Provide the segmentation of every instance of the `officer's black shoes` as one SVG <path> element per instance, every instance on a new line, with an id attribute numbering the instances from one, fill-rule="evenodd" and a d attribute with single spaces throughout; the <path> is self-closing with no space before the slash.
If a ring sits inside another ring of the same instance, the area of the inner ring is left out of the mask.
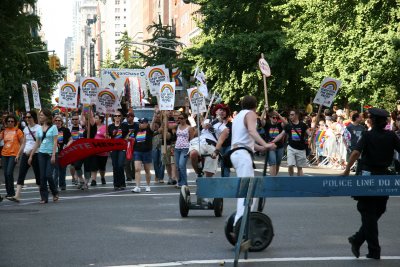
<path id="1" fill-rule="evenodd" d="M 380 260 L 380 255 L 375 253 L 368 253 L 366 256 L 366 258 Z"/>
<path id="2" fill-rule="evenodd" d="M 353 254 L 356 258 L 359 258 L 360 256 L 360 246 L 356 244 L 355 238 L 356 237 L 352 236 L 348 238 L 348 240 L 351 245 L 351 250 Z"/>

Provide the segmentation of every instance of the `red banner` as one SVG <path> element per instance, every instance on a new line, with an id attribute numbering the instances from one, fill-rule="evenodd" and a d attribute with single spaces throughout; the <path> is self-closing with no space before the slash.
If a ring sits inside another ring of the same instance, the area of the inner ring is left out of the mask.
<path id="1" fill-rule="evenodd" d="M 74 142 L 69 146 L 63 149 L 59 154 L 59 164 L 62 168 L 73 162 L 84 159 L 92 155 L 111 151 L 120 150 L 126 150 L 127 146 L 127 142 L 122 139 L 88 139 L 84 138 L 78 140 Z"/>

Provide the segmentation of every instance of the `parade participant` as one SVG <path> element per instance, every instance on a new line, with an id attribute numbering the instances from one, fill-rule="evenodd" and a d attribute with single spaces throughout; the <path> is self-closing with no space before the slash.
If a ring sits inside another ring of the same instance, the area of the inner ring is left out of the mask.
<path id="1" fill-rule="evenodd" d="M 36 134 L 41 126 L 37 124 L 37 115 L 35 111 L 28 111 L 25 117 L 27 120 L 27 125 L 24 130 L 24 138 L 21 146 L 17 156 L 20 164 L 19 173 L 17 181 L 17 187 L 15 197 L 10 200 L 18 202 L 20 201 L 20 196 L 23 185 L 28 171 L 30 167 L 28 163 L 29 156 L 32 149 L 36 141 Z M 35 177 L 36 183 L 39 187 L 40 183 L 40 176 L 39 165 L 37 157 L 37 153 L 33 154 L 32 166 Z"/>
<path id="2" fill-rule="evenodd" d="M 177 124 L 174 115 L 174 111 L 168 111 L 167 118 L 167 133 L 166 148 L 164 148 L 164 142 L 162 139 L 162 151 L 166 152 L 162 154 L 162 159 L 163 165 L 164 165 L 167 172 L 168 177 L 168 185 L 176 185 L 177 183 L 177 170 L 175 164 L 174 152 L 174 148 L 173 144 L 175 143 L 176 139 L 176 130 Z M 163 133 L 163 127 L 159 130 Z"/>
<path id="3" fill-rule="evenodd" d="M 101 179 L 101 184 L 104 185 L 106 184 L 105 175 L 107 159 L 108 159 L 108 152 L 106 152 L 95 155 L 95 159 L 92 168 L 92 173 L 91 175 L 92 179 L 91 186 L 93 186 L 97 185 L 96 178 L 97 180 L 97 172 L 99 172 Z M 95 120 L 97 128 L 97 131 L 95 137 L 94 135 L 94 139 L 105 139 L 107 135 L 107 131 L 106 126 L 104 123 L 105 119 L 104 115 L 100 115 L 99 114 L 95 115 Z"/>
<path id="4" fill-rule="evenodd" d="M 159 121 L 155 121 L 155 116 L 153 116 L 153 127 L 154 133 L 153 131 L 152 148 L 152 158 L 153 166 L 155 174 L 155 183 L 164 183 L 165 166 L 162 164 L 161 157 L 161 153 L 162 137 L 160 131 L 159 132 L 160 127 L 160 123 Z"/>
<path id="5" fill-rule="evenodd" d="M 134 137 L 134 133 L 139 127 L 138 123 L 134 123 L 134 113 L 135 112 L 131 111 L 127 113 L 126 123 L 129 131 L 128 135 L 128 139 L 133 139 Z M 134 180 L 135 172 L 135 168 L 134 159 L 132 156 L 132 159 L 128 160 L 129 159 L 125 159 L 124 168 L 126 177 L 126 181 L 132 181 Z"/>
<path id="6" fill-rule="evenodd" d="M 188 185 L 187 180 L 187 170 L 186 166 L 187 160 L 187 156 L 190 144 L 190 140 L 194 138 L 194 129 L 189 125 L 188 118 L 188 114 L 183 113 L 178 116 L 178 125 L 176 131 L 177 141 L 176 139 L 174 155 L 179 176 L 178 182 L 177 186 L 178 188 L 184 185 Z"/>
<path id="7" fill-rule="evenodd" d="M 4 146 L 1 152 L 2 157 L 2 161 L 4 173 L 6 192 L 7 193 L 6 198 L 10 200 L 14 200 L 15 195 L 14 184 L 14 174 L 13 176 L 15 166 L 18 161 L 17 155 L 18 155 L 24 136 L 21 130 L 17 126 L 17 118 L 13 115 L 7 115 L 5 120 L 6 124 L 6 128 L 0 133 L 0 140 L 4 140 Z"/>
<path id="8" fill-rule="evenodd" d="M 266 142 L 271 142 L 283 131 L 283 127 L 287 124 L 287 120 L 281 116 L 278 112 L 271 110 L 268 115 L 269 119 L 267 122 L 266 120 L 264 126 L 265 134 L 265 138 Z M 270 167 L 270 175 L 275 176 L 278 174 L 280 166 L 284 151 L 284 142 L 285 141 L 281 140 L 276 142 L 277 147 L 274 151 L 270 151 L 266 154 L 268 163 Z"/>
<path id="9" fill-rule="evenodd" d="M 347 161 L 348 163 L 349 159 L 351 153 L 354 149 L 362 134 L 366 129 L 363 125 L 360 124 L 362 119 L 359 113 L 353 113 L 352 117 L 351 118 L 351 122 L 346 128 L 347 130 L 350 134 L 350 144 L 348 148 L 348 152 L 347 154 L 348 156 Z M 356 174 L 359 175 L 361 171 L 360 166 L 361 168 L 359 160 L 357 160 L 356 167 Z"/>
<path id="10" fill-rule="evenodd" d="M 189 149 L 189 155 L 191 160 L 192 166 L 194 170 L 198 176 L 202 176 L 204 174 L 198 169 L 199 159 L 202 155 L 212 155 L 205 157 L 203 171 L 206 177 L 211 177 L 217 172 L 218 162 L 218 156 L 222 147 L 222 145 L 229 135 L 229 129 L 221 123 L 217 125 L 212 125 L 209 119 L 205 119 L 201 125 L 200 137 L 192 140 Z"/>
<path id="11" fill-rule="evenodd" d="M 151 177 L 150 168 L 151 170 L 152 152 L 152 142 L 153 136 L 152 125 L 150 126 L 147 118 L 143 118 L 139 120 L 139 129 L 134 133 L 135 139 L 134 152 L 135 170 L 135 174 L 136 186 L 132 190 L 133 193 L 140 193 L 141 191 L 140 186 L 142 163 L 145 171 L 146 183 L 145 192 L 151 192 L 150 183 Z"/>
<path id="12" fill-rule="evenodd" d="M 38 159 L 40 171 L 40 191 L 41 199 L 40 203 L 43 204 L 48 203 L 48 184 L 52 193 L 54 202 L 58 201 L 59 197 L 57 188 L 52 177 L 56 160 L 57 143 L 58 131 L 56 126 L 52 124 L 52 115 L 51 111 L 47 109 L 43 109 L 39 115 L 39 121 L 42 125 L 38 130 L 36 137 L 36 141 L 34 146 L 31 152 L 28 160 L 28 164 L 32 165 L 33 157 L 37 150 L 39 151 L 38 155 Z"/>
<path id="13" fill-rule="evenodd" d="M 119 150 L 117 151 L 111 151 L 111 155 L 113 170 L 113 180 L 114 190 L 125 190 L 126 186 L 125 179 L 124 166 L 126 155 L 126 150 Z M 113 123 L 108 126 L 108 136 L 112 139 L 125 139 L 127 136 L 129 131 L 127 125 L 121 123 L 122 119 L 122 114 L 119 110 L 113 117 Z"/>
<path id="14" fill-rule="evenodd" d="M 279 142 L 286 135 L 288 136 L 287 159 L 288 171 L 290 176 L 294 176 L 294 166 L 298 167 L 297 168 L 297 176 L 303 176 L 303 168 L 307 167 L 307 163 L 306 152 L 307 147 L 306 143 L 307 137 L 311 135 L 310 131 L 307 125 L 303 122 L 299 120 L 299 111 L 291 110 L 289 114 L 290 118 L 289 124 L 285 125 L 283 131 L 271 142 L 275 143 Z"/>
<path id="15" fill-rule="evenodd" d="M 231 147 L 231 135 L 232 123 L 231 116 L 230 118 L 231 112 L 229 106 L 222 104 L 217 104 L 214 108 L 212 114 L 212 115 L 216 117 L 216 120 L 212 123 L 214 128 L 218 128 L 223 126 L 227 128 L 228 128 L 229 134 L 228 136 L 222 144 L 220 153 L 223 155 L 229 151 Z M 221 161 L 221 176 L 224 177 L 229 177 L 230 175 L 230 169 L 225 166 L 224 165 L 223 161 Z"/>
<path id="16" fill-rule="evenodd" d="M 81 138 L 83 138 L 83 134 L 84 130 L 80 122 L 79 114 L 75 112 L 72 115 L 71 121 L 72 125 L 70 129 L 71 134 L 71 138 L 67 145 L 68 146 L 72 144 L 73 142 L 78 140 Z M 82 163 L 79 163 L 78 167 L 78 171 L 75 166 L 76 164 L 74 163 L 70 165 L 70 173 L 72 177 L 72 184 L 78 185 L 80 183 L 84 184 L 83 178 L 82 177 L 82 173 L 81 169 Z"/>
<path id="17" fill-rule="evenodd" d="M 232 128 L 232 133 L 231 154 L 230 159 L 238 177 L 254 177 L 253 156 L 253 151 L 262 151 L 275 149 L 276 145 L 272 143 L 266 143 L 257 131 L 257 115 L 255 112 L 257 105 L 257 99 L 253 96 L 244 96 L 241 102 L 242 110 L 237 115 L 233 121 Z M 234 227 L 237 221 L 241 218 L 244 212 L 244 198 L 238 198 L 237 203 L 237 208 L 234 223 Z M 252 210 L 255 209 L 257 201 L 253 201 Z"/>
<path id="18" fill-rule="evenodd" d="M 54 122 L 57 127 L 58 132 L 57 143 L 56 164 L 54 170 L 54 182 L 57 188 L 59 186 L 61 190 L 66 190 L 66 166 L 62 167 L 59 165 L 58 158 L 59 153 L 63 150 L 70 141 L 71 137 L 71 133 L 70 130 L 63 125 L 63 119 L 61 115 L 56 115 L 54 118 Z"/>
<path id="19" fill-rule="evenodd" d="M 351 155 L 343 175 L 348 176 L 352 166 L 361 154 L 361 175 L 365 176 L 374 175 L 384 175 L 389 174 L 388 168 L 391 164 L 393 159 L 394 151 L 400 152 L 400 140 L 394 132 L 384 130 L 387 124 L 387 118 L 390 114 L 385 110 L 377 108 L 370 108 L 369 111 L 372 127 L 371 131 L 364 131 L 359 141 L 354 148 Z M 351 245 L 351 250 L 355 257 L 360 257 L 360 248 L 365 241 L 368 243 L 368 251 L 367 258 L 380 259 L 381 251 L 378 236 L 378 221 L 386 210 L 388 196 L 358 196 L 353 198 L 358 201 L 357 208 L 361 216 L 362 223 L 358 232 L 348 238 Z"/>
<path id="20" fill-rule="evenodd" d="M 90 110 L 87 115 L 82 117 L 82 125 L 86 125 L 85 126 L 83 134 L 83 138 L 89 138 L 94 139 L 97 133 L 97 125 L 95 121 L 94 115 L 92 110 L 90 108 Z M 89 181 L 91 178 L 91 174 L 94 168 L 95 170 L 96 168 L 96 156 L 94 155 L 90 155 L 92 156 L 87 157 L 81 161 L 80 162 L 80 167 L 81 169 L 83 164 L 84 168 L 84 182 L 83 186 L 81 183 L 81 189 L 87 189 L 88 187 Z M 95 186 L 98 184 L 94 183 L 91 183 L 91 186 Z M 87 120 L 86 117 L 88 117 L 88 122 L 87 124 Z M 89 134 L 88 132 L 89 129 Z"/>

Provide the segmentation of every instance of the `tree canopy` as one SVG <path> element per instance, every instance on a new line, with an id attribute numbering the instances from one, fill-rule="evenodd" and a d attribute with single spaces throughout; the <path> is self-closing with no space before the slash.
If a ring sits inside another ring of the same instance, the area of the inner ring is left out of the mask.
<path id="1" fill-rule="evenodd" d="M 314 96 L 323 78 L 327 76 L 341 80 L 344 84 L 336 100 L 343 105 L 350 104 L 356 105 L 365 104 L 391 108 L 397 98 L 400 87 L 399 79 L 400 56 L 399 52 L 400 6 L 396 0 L 347 1 L 329 0 L 279 0 L 265 1 L 243 0 L 196 0 L 200 7 L 200 20 L 198 24 L 203 33 L 193 40 L 194 47 L 187 49 L 190 59 L 198 64 L 205 70 L 212 89 L 220 93 L 226 102 L 237 103 L 240 97 L 246 94 L 252 94 L 263 100 L 262 78 L 257 63 L 262 52 L 271 67 L 272 76 L 268 81 L 270 106 L 277 102 L 281 106 L 297 105 L 302 108 L 310 97 Z"/>
<path id="2" fill-rule="evenodd" d="M 49 70 L 49 62 L 48 53 L 28 54 L 28 52 L 37 51 L 46 51 L 47 47 L 41 40 L 37 33 L 41 25 L 39 17 L 33 13 L 29 12 L 28 7 L 35 4 L 37 0 L 18 0 L 14 1 L 7 1 L 7 4 L 0 5 L 0 37 L 0 99 L 6 99 L 11 98 L 16 109 L 24 109 L 24 102 L 22 96 L 22 83 L 29 83 L 30 80 L 37 80 L 40 90 L 42 106 L 49 106 L 54 85 L 62 78 L 62 69 L 55 71 Z M 7 105 L 7 101 L 0 101 L 0 109 L 6 109 Z"/>

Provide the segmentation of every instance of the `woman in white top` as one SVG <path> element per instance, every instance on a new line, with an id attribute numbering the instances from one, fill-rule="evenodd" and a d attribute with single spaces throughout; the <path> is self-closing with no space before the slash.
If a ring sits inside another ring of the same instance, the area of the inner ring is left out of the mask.
<path id="1" fill-rule="evenodd" d="M 31 151 L 35 145 L 36 139 L 36 134 L 40 128 L 40 125 L 37 124 L 38 120 L 36 111 L 28 111 L 25 117 L 27 121 L 27 126 L 23 129 L 24 137 L 20 149 L 17 155 L 17 159 L 19 159 L 20 167 L 18 176 L 16 193 L 12 200 L 18 202 L 20 201 L 20 196 L 23 185 L 28 171 L 30 167 L 28 161 Z M 40 186 L 40 177 L 39 166 L 37 157 L 37 153 L 34 153 L 32 160 L 32 167 L 35 175 L 36 185 Z"/>
<path id="2" fill-rule="evenodd" d="M 186 166 L 187 160 L 187 156 L 190 144 L 189 145 L 190 140 L 194 137 L 194 129 L 188 125 L 188 118 L 187 114 L 183 113 L 178 116 L 178 125 L 176 131 L 177 140 L 176 140 L 174 153 L 176 165 L 178 170 L 179 176 L 177 187 L 184 186 L 182 185 L 187 185 L 187 170 Z"/>
<path id="3" fill-rule="evenodd" d="M 38 157 L 40 172 L 40 191 L 41 199 L 40 203 L 44 204 L 48 202 L 48 190 L 47 183 L 48 183 L 53 196 L 53 202 L 58 201 L 59 197 L 57 188 L 52 177 L 56 161 L 58 130 L 56 126 L 52 124 L 52 115 L 51 111 L 47 109 L 43 109 L 39 115 L 39 120 L 42 125 L 39 129 L 36 135 L 36 141 L 34 146 L 31 151 L 29 159 L 28 164 L 32 165 L 33 156 L 38 149 Z"/>

